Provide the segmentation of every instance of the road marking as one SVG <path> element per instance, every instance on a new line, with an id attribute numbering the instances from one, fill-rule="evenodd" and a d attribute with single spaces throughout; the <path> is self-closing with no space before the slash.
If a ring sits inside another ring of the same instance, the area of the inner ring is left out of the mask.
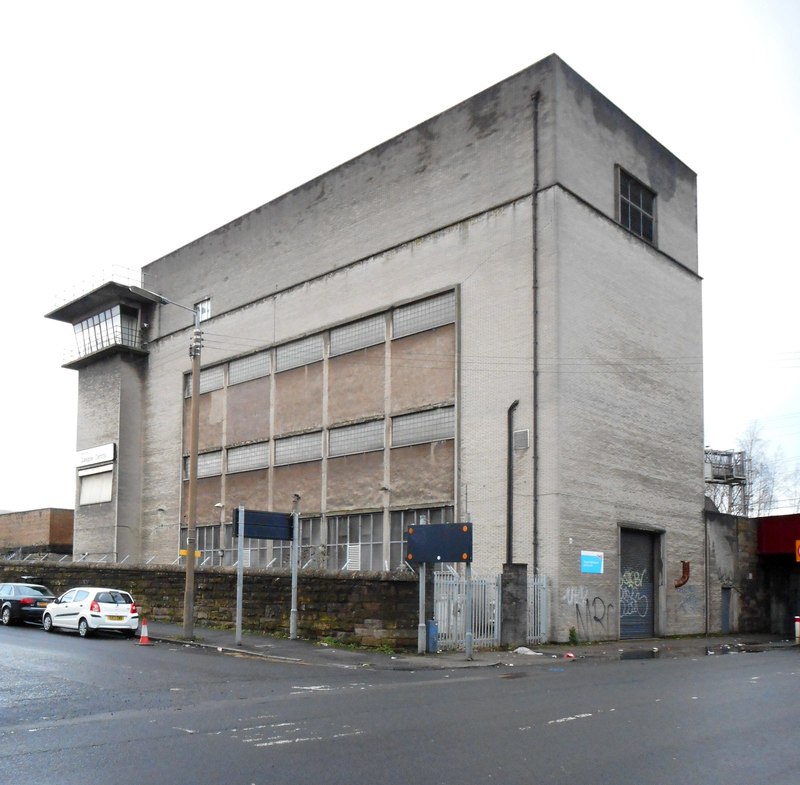
<path id="1" fill-rule="evenodd" d="M 548 721 L 548 725 L 564 723 L 574 721 L 580 719 L 592 717 L 592 713 L 584 713 L 570 716 Z"/>

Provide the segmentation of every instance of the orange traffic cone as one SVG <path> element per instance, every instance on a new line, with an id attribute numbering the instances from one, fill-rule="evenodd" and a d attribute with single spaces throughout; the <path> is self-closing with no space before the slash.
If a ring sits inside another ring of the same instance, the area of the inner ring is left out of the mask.
<path id="1" fill-rule="evenodd" d="M 150 640 L 148 634 L 147 622 L 146 618 L 143 618 L 142 623 L 141 631 L 139 640 L 137 645 L 144 646 L 152 646 L 153 644 Z"/>

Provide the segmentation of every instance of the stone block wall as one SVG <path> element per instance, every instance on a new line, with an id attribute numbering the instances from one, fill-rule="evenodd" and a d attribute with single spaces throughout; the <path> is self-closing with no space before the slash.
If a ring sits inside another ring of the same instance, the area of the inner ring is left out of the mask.
<path id="1" fill-rule="evenodd" d="M 342 642 L 370 646 L 389 646 L 395 649 L 412 648 L 417 644 L 418 607 L 418 585 L 416 576 L 363 573 L 312 573 L 305 571 L 298 577 L 298 636 L 309 639 L 334 638 Z M 185 575 L 183 568 L 178 566 L 136 567 L 90 564 L 21 563 L 0 561 L 0 581 L 18 581 L 25 575 L 49 587 L 57 595 L 76 585 L 110 586 L 130 591 L 141 608 L 140 614 L 149 620 L 178 623 L 182 621 Z M 291 606 L 291 574 L 287 571 L 244 571 L 242 625 L 249 630 L 288 635 Z M 195 572 L 195 620 L 198 625 L 234 628 L 236 613 L 236 571 L 230 567 Z"/>

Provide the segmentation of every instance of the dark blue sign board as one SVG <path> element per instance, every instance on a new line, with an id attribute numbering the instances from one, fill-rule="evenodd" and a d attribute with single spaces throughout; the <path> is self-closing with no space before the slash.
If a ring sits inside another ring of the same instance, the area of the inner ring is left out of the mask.
<path id="1" fill-rule="evenodd" d="M 423 563 L 455 562 L 466 563 L 472 561 L 472 523 L 452 523 L 446 524 L 415 525 L 409 527 L 407 537 L 406 559 L 410 564 Z"/>
<path id="2" fill-rule="evenodd" d="M 258 539 L 293 540 L 293 523 L 292 514 L 244 509 L 244 537 Z M 233 512 L 233 522 L 237 535 L 239 530 L 239 508 L 235 508 Z"/>

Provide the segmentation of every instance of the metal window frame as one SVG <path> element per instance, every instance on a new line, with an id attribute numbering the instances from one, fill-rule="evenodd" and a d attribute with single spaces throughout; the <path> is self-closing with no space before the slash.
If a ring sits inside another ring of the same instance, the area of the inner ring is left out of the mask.
<path id="1" fill-rule="evenodd" d="M 616 216 L 618 223 L 636 236 L 655 247 L 657 238 L 657 195 L 655 191 L 623 168 L 617 166 L 617 183 Z M 630 184 L 636 185 L 651 197 L 653 208 L 651 213 L 642 206 L 640 199 L 638 204 L 630 198 Z M 643 223 L 642 219 L 645 215 L 652 223 L 652 237 L 646 236 L 643 230 Z M 634 214 L 638 217 L 639 225 L 638 229 L 634 227 L 632 218 Z M 627 206 L 628 220 L 623 220 L 623 204 Z"/>

